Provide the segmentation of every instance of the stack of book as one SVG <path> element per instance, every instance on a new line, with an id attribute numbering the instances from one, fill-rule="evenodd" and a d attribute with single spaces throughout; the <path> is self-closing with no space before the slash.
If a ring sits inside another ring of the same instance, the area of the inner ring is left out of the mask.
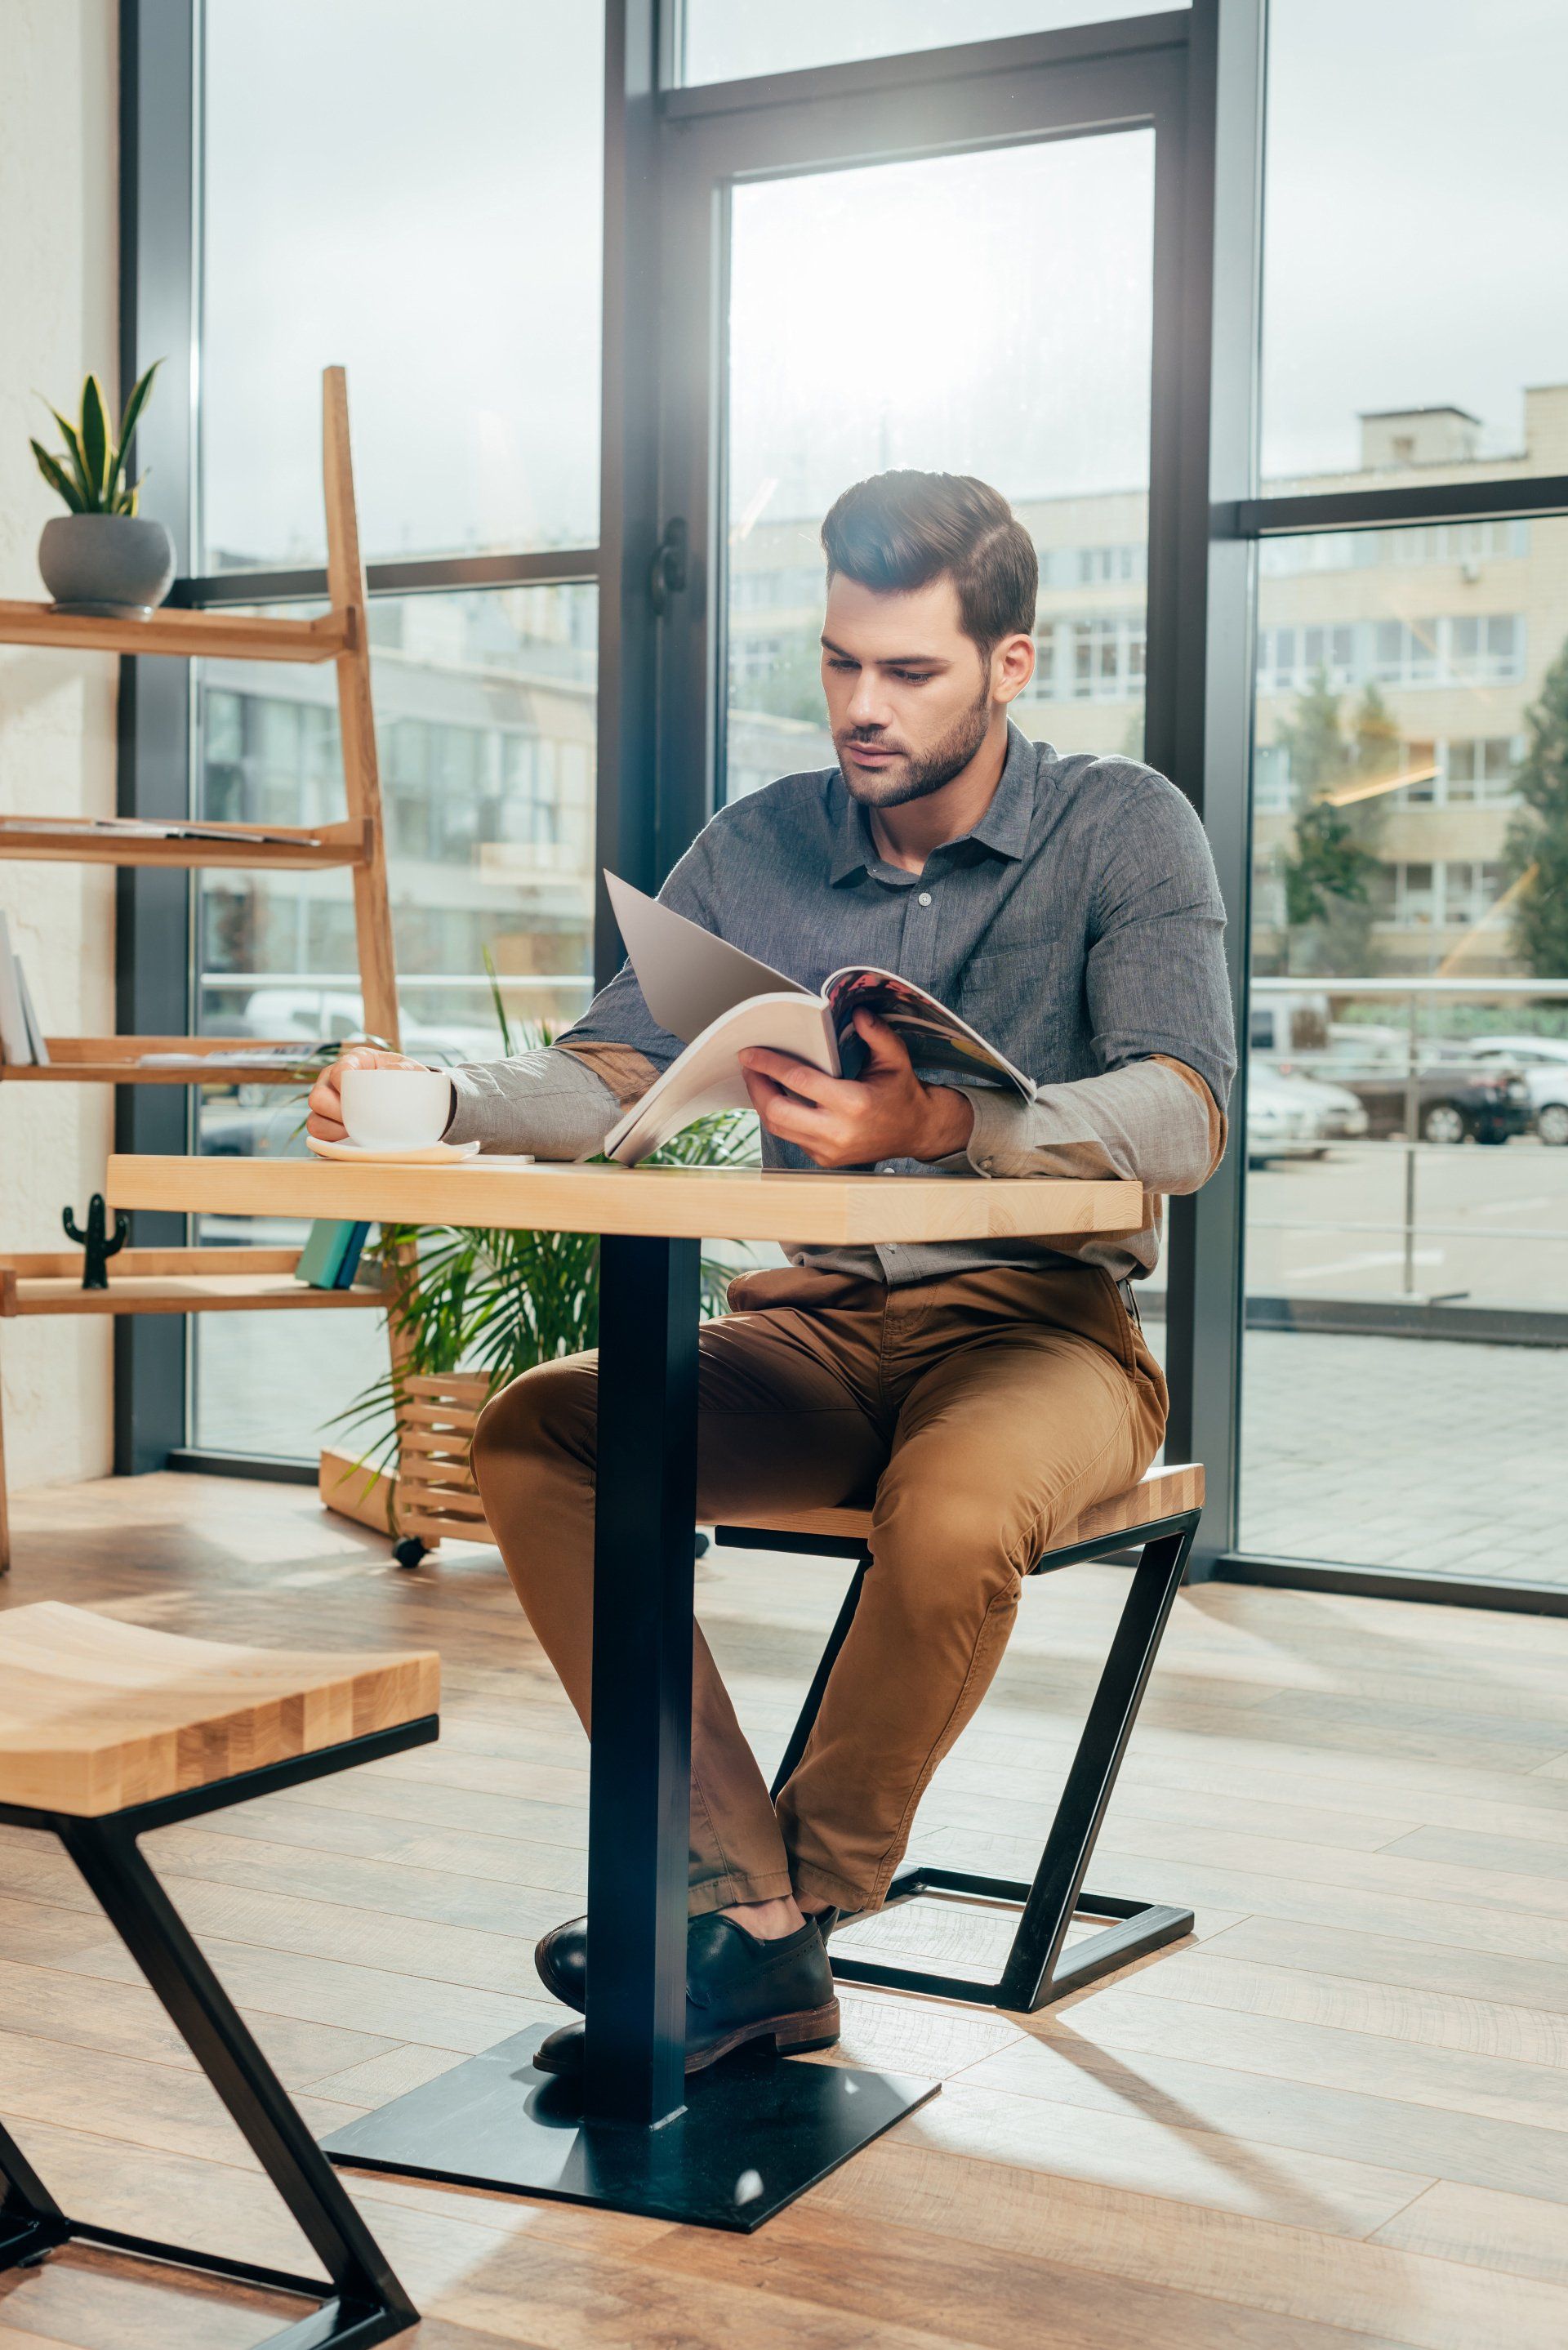
<path id="1" fill-rule="evenodd" d="M 296 1265 L 295 1277 L 302 1283 L 322 1289 L 345 1289 L 352 1285 L 369 1229 L 369 1223 L 326 1220 L 314 1221 Z"/>
<path id="2" fill-rule="evenodd" d="M 7 918 L 0 911 L 0 1060 L 10 1066 L 47 1065 L 50 1059 L 23 966 L 12 944 Z"/>

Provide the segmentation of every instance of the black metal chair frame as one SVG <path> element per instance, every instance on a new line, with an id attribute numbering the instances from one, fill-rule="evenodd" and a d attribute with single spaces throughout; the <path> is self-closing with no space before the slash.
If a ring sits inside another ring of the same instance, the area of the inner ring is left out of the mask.
<path id="1" fill-rule="evenodd" d="M 1141 1547 L 1130 1586 L 1033 1883 L 920 1863 L 906 1866 L 893 1877 L 886 1907 L 940 1892 L 1018 1906 L 1022 1913 L 1000 1980 L 993 1983 L 868 1960 L 829 1947 L 833 1973 L 838 1981 L 928 1993 L 1016 2012 L 1033 2012 L 1192 1931 L 1190 1909 L 1087 1893 L 1083 1884 L 1185 1567 L 1200 1514 L 1192 1510 L 1046 1553 L 1030 1572 L 1033 1576 Z M 774 1779 L 775 1798 L 805 1752 L 836 1660 L 853 1621 L 872 1554 L 852 1538 L 721 1525 L 715 1534 L 721 1545 L 798 1551 L 857 1559 L 857 1568 Z M 1068 1928 L 1076 1916 L 1108 1918 L 1117 1922 L 1064 1949 Z"/>
<path id="2" fill-rule="evenodd" d="M 93 1818 L 0 1803 L 0 1823 L 57 1835 L 327 2271 L 328 2282 L 79 2220 L 66 2215 L 6 2131 L 0 2129 L 0 2272 L 36 2265 L 61 2245 L 75 2241 L 311 2300 L 313 2313 L 268 2337 L 257 2350 L 367 2350 L 417 2323 L 417 2311 L 138 1846 L 142 1834 L 431 1741 L 438 1735 L 438 1718 L 430 1716 L 176 1794 Z"/>

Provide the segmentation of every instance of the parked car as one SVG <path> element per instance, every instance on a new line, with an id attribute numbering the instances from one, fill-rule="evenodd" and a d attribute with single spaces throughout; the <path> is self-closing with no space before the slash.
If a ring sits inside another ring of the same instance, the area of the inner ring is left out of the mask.
<path id="1" fill-rule="evenodd" d="M 1367 1112 L 1347 1088 L 1320 1080 L 1292 1066 L 1255 1055 L 1250 1060 L 1247 1099 L 1247 1146 L 1249 1165 L 1256 1167 L 1282 1158 L 1322 1159 L 1332 1140 L 1361 1138 L 1368 1128 Z"/>
<path id="2" fill-rule="evenodd" d="M 1351 1088 L 1302 1070 L 1293 1061 L 1273 1062 L 1273 1073 L 1293 1086 L 1314 1107 L 1324 1140 L 1359 1139 L 1368 1135 L 1369 1115 Z"/>
<path id="3" fill-rule="evenodd" d="M 248 997 L 243 1017 L 244 1032 L 256 1038 L 343 1042 L 364 1033 L 360 998 L 354 991 L 279 986 L 258 989 Z M 494 1024 L 425 1023 L 406 1019 L 402 1023 L 401 1048 L 411 1055 L 442 1063 L 500 1058 L 501 1040 Z"/>
<path id="4" fill-rule="evenodd" d="M 1530 1131 L 1535 1113 L 1522 1073 L 1512 1059 L 1483 1059 L 1468 1045 L 1423 1042 L 1415 1081 L 1418 1138 L 1426 1142 L 1452 1145 L 1472 1139 L 1480 1143 L 1499 1146 L 1511 1136 Z M 1340 1028 L 1334 1032 L 1326 1055 L 1313 1064 L 1311 1074 L 1331 1078 L 1353 1093 L 1367 1113 L 1369 1135 L 1379 1139 L 1407 1132 L 1407 1043 L 1396 1028 Z"/>
<path id="5" fill-rule="evenodd" d="M 1325 1147 L 1322 1112 L 1313 1097 L 1314 1089 L 1299 1078 L 1282 1076 L 1268 1061 L 1253 1060 L 1249 1066 L 1246 1094 L 1246 1142 L 1248 1167 L 1260 1168 L 1276 1159 L 1320 1157 Z"/>
<path id="6" fill-rule="evenodd" d="M 1323 1050 L 1328 1045 L 1330 1029 L 1330 999 L 1325 993 L 1256 989 L 1249 1007 L 1249 1044 L 1253 1055 L 1269 1055 L 1277 1064 L 1285 1056 Z"/>
<path id="7" fill-rule="evenodd" d="M 303 1082 L 298 1089 L 255 1084 L 240 1084 L 232 1094 L 210 1096 L 203 1100 L 199 1128 L 201 1154 L 207 1156 L 264 1157 L 305 1157 Z"/>
<path id="8" fill-rule="evenodd" d="M 1521 1069 L 1531 1097 L 1537 1130 L 1542 1142 L 1558 1147 L 1568 1146 L 1568 1041 L 1534 1036 L 1506 1036 L 1474 1038 L 1471 1050 L 1484 1063 L 1509 1062 Z"/>

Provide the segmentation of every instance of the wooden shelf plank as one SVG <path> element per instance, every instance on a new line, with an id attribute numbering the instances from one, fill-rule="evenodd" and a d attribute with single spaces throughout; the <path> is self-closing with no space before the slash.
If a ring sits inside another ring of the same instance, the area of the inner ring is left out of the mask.
<path id="1" fill-rule="evenodd" d="M 265 1045 L 293 1046 L 298 1039 L 238 1040 L 203 1037 L 119 1036 L 111 1037 L 49 1037 L 46 1041 L 52 1058 L 47 1065 L 0 1065 L 0 1081 L 37 1082 L 175 1084 L 254 1084 L 296 1087 L 315 1076 L 317 1065 L 305 1059 L 309 1046 L 300 1045 L 301 1059 L 296 1066 L 256 1066 L 234 1058 L 236 1054 Z M 200 1055 L 202 1066 L 140 1066 L 136 1056 L 144 1054 Z"/>
<path id="2" fill-rule="evenodd" d="M 34 1315 L 384 1306 L 389 1294 L 372 1273 L 348 1290 L 321 1291 L 294 1279 L 299 1249 L 240 1245 L 226 1247 L 126 1248 L 109 1259 L 108 1290 L 86 1291 L 81 1288 L 82 1251 L 8 1252 L 0 1257 L 0 1318 Z"/>
<path id="3" fill-rule="evenodd" d="M 322 1290 L 296 1282 L 291 1274 L 240 1274 L 135 1276 L 116 1279 L 111 1259 L 109 1289 L 87 1292 L 77 1277 L 19 1278 L 0 1272 L 0 1317 L 47 1315 L 113 1315 L 206 1311 L 300 1310 L 385 1307 L 387 1293 L 379 1287 L 356 1285 L 345 1290 Z"/>
<path id="4" fill-rule="evenodd" d="M 129 654 L 308 662 L 329 660 L 352 649 L 352 629 L 345 614 L 333 613 L 308 619 L 254 617 L 230 610 L 158 609 L 141 619 L 62 613 L 47 602 L 0 599 L 0 643 Z"/>
<path id="5" fill-rule="evenodd" d="M 112 832 L 87 818 L 52 818 L 35 828 L 13 819 L 0 825 L 0 860 L 44 861 L 128 867 L 312 869 L 365 866 L 369 857 L 368 827 L 353 819 L 307 829 L 202 823 L 198 836 L 158 837 L 131 830 Z"/>

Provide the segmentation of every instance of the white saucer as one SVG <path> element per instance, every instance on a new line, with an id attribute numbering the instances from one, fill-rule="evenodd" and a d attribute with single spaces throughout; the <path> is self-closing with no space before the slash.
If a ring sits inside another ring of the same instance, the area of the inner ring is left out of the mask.
<path id="1" fill-rule="evenodd" d="M 455 1144 L 440 1141 L 427 1146 L 374 1149 L 348 1140 L 334 1143 L 306 1134 L 306 1147 L 312 1154 L 327 1159 L 383 1163 L 437 1164 L 467 1161 L 479 1154 L 482 1145 L 476 1140 Z"/>

